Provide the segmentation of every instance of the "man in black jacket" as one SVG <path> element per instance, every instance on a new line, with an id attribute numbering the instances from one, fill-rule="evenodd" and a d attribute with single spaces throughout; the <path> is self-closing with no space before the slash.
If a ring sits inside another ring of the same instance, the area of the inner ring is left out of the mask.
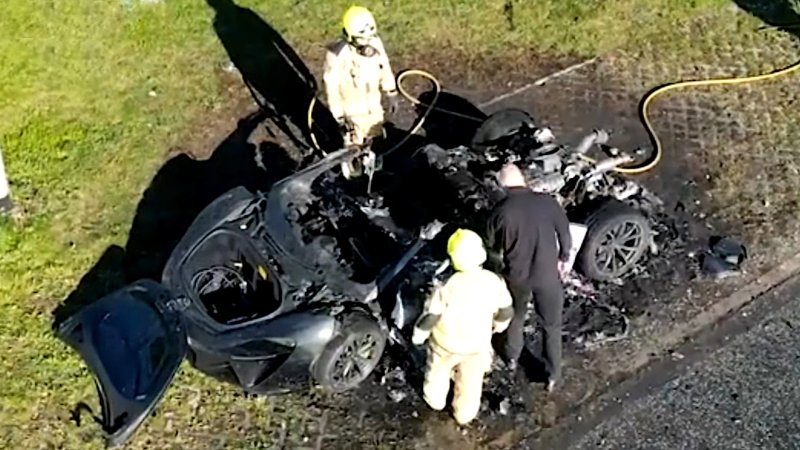
<path id="1" fill-rule="evenodd" d="M 486 242 L 492 250 L 502 255 L 503 273 L 513 297 L 515 314 L 506 333 L 505 355 L 511 369 L 515 371 L 524 345 L 523 332 L 528 302 L 532 294 L 537 315 L 543 327 L 543 356 L 548 376 L 547 390 L 551 391 L 560 377 L 562 315 L 564 297 L 561 279 L 564 263 L 568 261 L 571 244 L 569 221 L 564 210 L 552 196 L 534 192 L 528 188 L 524 175 L 516 165 L 508 164 L 499 173 L 500 184 L 507 189 L 508 196 L 495 207 L 487 223 Z"/>

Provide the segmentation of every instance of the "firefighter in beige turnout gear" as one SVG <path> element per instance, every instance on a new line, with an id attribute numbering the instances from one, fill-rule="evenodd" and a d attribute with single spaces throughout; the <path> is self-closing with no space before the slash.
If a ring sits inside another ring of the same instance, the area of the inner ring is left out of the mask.
<path id="1" fill-rule="evenodd" d="M 507 327 L 513 315 L 513 302 L 504 280 L 493 272 L 482 268 L 486 255 L 481 237 L 471 230 L 459 229 L 448 239 L 447 250 L 452 264 L 456 272 L 442 285 L 437 286 L 427 301 L 425 310 L 415 326 L 412 341 L 417 346 L 429 339 L 427 364 L 422 394 L 430 407 L 436 410 L 444 409 L 452 378 L 455 383 L 452 407 L 455 419 L 461 424 L 466 424 L 476 417 L 480 408 L 484 377 L 491 368 L 493 353 L 491 343 L 492 334 L 503 332 Z"/>
<path id="2" fill-rule="evenodd" d="M 382 104 L 382 93 L 387 93 L 392 113 L 397 108 L 398 100 L 396 82 L 383 44 L 376 32 L 376 24 L 372 15 L 366 8 L 353 6 L 343 15 L 343 32 L 344 36 L 329 46 L 325 57 L 323 81 L 325 85 L 328 107 L 345 132 L 344 140 L 347 147 L 360 147 L 368 143 L 370 139 L 383 134 L 384 112 Z"/>

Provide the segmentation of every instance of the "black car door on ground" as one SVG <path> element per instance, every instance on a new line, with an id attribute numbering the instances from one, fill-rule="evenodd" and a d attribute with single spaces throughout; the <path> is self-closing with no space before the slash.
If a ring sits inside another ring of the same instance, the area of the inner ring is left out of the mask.
<path id="1" fill-rule="evenodd" d="M 112 446 L 121 444 L 128 440 L 160 401 L 176 373 L 187 351 L 185 328 L 179 311 L 180 299 L 176 299 L 159 283 L 149 280 L 140 280 L 108 295 L 79 311 L 64 321 L 57 330 L 57 336 L 77 352 L 92 373 L 98 390 L 102 412 L 102 424 L 107 436 L 107 443 Z"/>

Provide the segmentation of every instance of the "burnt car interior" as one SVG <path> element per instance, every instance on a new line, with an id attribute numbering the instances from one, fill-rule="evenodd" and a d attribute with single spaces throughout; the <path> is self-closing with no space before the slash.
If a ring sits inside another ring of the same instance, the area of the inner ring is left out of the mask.
<path id="1" fill-rule="evenodd" d="M 367 176 L 346 180 L 334 164 L 324 163 L 295 176 L 283 186 L 276 186 L 270 194 L 270 208 L 274 208 L 269 226 L 270 232 L 289 253 L 300 255 L 324 270 L 326 282 L 341 283 L 341 278 L 346 278 L 346 284 L 366 285 L 375 281 L 400 259 L 419 237 L 420 230 L 435 219 L 446 221 L 454 219 L 448 213 L 459 200 L 457 189 L 443 179 L 440 172 L 427 164 L 422 154 L 412 162 L 408 154 L 386 159 L 371 181 Z M 347 154 L 330 157 L 329 161 L 347 161 Z"/>
<path id="2" fill-rule="evenodd" d="M 224 325 L 233 325 L 268 316 L 281 306 L 281 298 L 280 285 L 266 266 L 260 263 L 256 251 L 241 235 L 219 230 L 203 241 L 196 250 L 189 255 L 182 268 L 183 276 L 195 297 L 200 300 L 203 308 L 212 319 Z"/>
<path id="3" fill-rule="evenodd" d="M 331 237 L 328 243 L 340 258 L 340 262 L 351 274 L 351 280 L 360 283 L 367 283 L 375 280 L 381 270 L 398 259 L 414 235 L 394 222 L 389 210 L 382 205 L 383 196 L 373 193 L 368 195 L 364 186 L 360 183 L 351 183 L 344 181 L 338 173 L 328 172 L 315 179 L 311 187 L 312 200 L 304 214 L 299 217 L 296 223 L 300 228 L 303 242 L 307 244 L 321 236 Z"/>

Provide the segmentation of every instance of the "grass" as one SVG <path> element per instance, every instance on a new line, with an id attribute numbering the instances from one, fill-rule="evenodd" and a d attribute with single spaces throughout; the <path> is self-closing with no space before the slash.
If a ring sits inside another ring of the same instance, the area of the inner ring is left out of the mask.
<path id="1" fill-rule="evenodd" d="M 766 262 L 770 263 L 786 251 L 795 252 L 794 240 L 799 231 L 800 205 L 797 201 L 798 179 L 798 129 L 794 125 L 800 118 L 796 105 L 800 98 L 796 88 L 800 72 L 795 72 L 782 78 L 737 86 L 692 88 L 673 92 L 655 101 L 652 108 L 656 128 L 676 121 L 683 122 L 684 135 L 699 138 L 692 142 L 680 139 L 666 142 L 665 159 L 680 158 L 688 152 L 707 179 L 700 182 L 708 186 L 707 197 L 703 202 L 711 216 L 748 242 Z M 758 32 L 762 22 L 748 15 L 727 10 L 680 27 L 687 39 L 658 39 L 618 54 L 608 62 L 614 78 L 629 90 L 642 93 L 661 82 L 684 79 L 701 79 L 762 74 L 786 67 L 800 60 L 800 42 L 795 36 L 775 30 Z M 694 120 L 681 119 L 680 115 L 695 112 Z M 800 11 L 800 5 L 794 3 L 794 12 Z M 669 133 L 665 126 L 661 133 Z"/>
<path id="2" fill-rule="evenodd" d="M 95 397 L 87 370 L 50 332 L 51 312 L 110 244 L 123 245 L 139 198 L 170 148 L 190 132 L 187 123 L 226 101 L 218 67 L 227 59 L 211 28 L 212 10 L 202 0 L 166 0 L 163 4 L 139 5 L 127 10 L 121 1 L 97 2 L 93 1 L 7 0 L 0 22 L 4 37 L 0 42 L 0 135 L 14 197 L 25 214 L 21 222 L 0 223 L 0 368 L 6 375 L 0 387 L 0 446 L 11 448 L 100 448 L 97 427 L 85 424 L 77 430 L 69 421 L 69 411 L 79 401 Z M 655 35 L 679 38 L 682 31 L 673 25 L 708 10 L 730 4 L 722 0 L 565 0 L 523 1 L 387 0 L 363 2 L 374 10 L 389 50 L 399 58 L 434 49 L 443 56 L 450 50 L 500 57 L 529 50 L 537 53 L 593 55 L 651 40 Z M 136 436 L 134 448 L 195 448 L 226 445 L 235 448 L 270 448 L 281 420 L 289 421 L 289 430 L 298 438 L 313 419 L 306 411 L 307 397 L 293 396 L 269 402 L 241 398 L 235 389 L 211 381 L 191 370 L 184 370 L 157 414 Z M 240 3 L 264 16 L 302 54 L 312 59 L 338 30 L 338 18 L 349 2 L 313 0 L 253 0 Z"/>

